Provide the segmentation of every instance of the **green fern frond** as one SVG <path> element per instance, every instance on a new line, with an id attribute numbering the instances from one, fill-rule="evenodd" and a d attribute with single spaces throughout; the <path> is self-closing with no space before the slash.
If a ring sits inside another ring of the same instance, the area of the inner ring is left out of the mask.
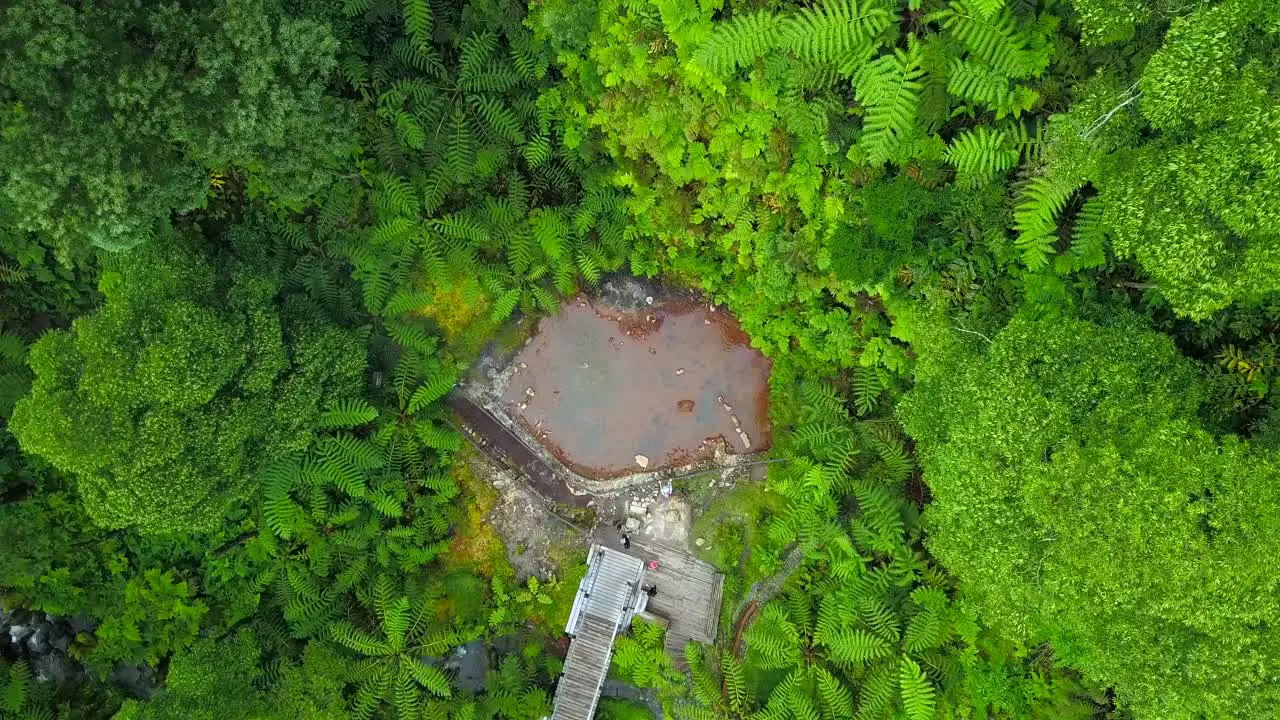
<path id="1" fill-rule="evenodd" d="M 856 97 L 864 107 L 863 132 L 859 140 L 872 165 L 880 165 L 895 158 L 905 139 L 914 133 L 920 92 L 924 87 L 919 45 L 912 42 L 909 53 L 897 48 L 892 55 L 885 55 L 861 66 L 855 77 Z"/>
<path id="2" fill-rule="evenodd" d="M 939 612 L 927 609 L 909 618 L 904 636 L 904 648 L 909 652 L 915 653 L 941 646 L 945 640 L 946 626 Z"/>
<path id="3" fill-rule="evenodd" d="M 374 202 L 380 211 L 388 215 L 413 216 L 418 212 L 417 194 L 411 184 L 403 178 L 389 175 L 379 176 L 377 189 L 374 195 Z"/>
<path id="4" fill-rule="evenodd" d="M 478 222 L 462 215 L 452 214 L 430 221 L 431 227 L 455 242 L 462 241 L 478 246 L 485 246 L 490 244 L 492 239 L 488 229 Z"/>
<path id="5" fill-rule="evenodd" d="M 747 704 L 748 689 L 745 669 L 740 661 L 729 651 L 724 651 L 720 657 L 720 666 L 723 678 L 723 684 L 729 705 L 732 710 L 740 712 Z"/>
<path id="6" fill-rule="evenodd" d="M 424 446 L 434 449 L 455 452 L 461 448 L 463 439 L 459 433 L 450 428 L 434 425 L 424 422 L 417 422 L 414 427 L 417 436 Z"/>
<path id="7" fill-rule="evenodd" d="M 894 649 L 887 641 L 880 637 L 859 629 L 844 629 L 824 636 L 824 643 L 831 658 L 836 663 L 849 666 L 856 666 L 890 655 Z"/>
<path id="8" fill-rule="evenodd" d="M 409 624 L 410 603 L 407 597 L 401 597 L 385 605 L 382 613 L 383 626 L 387 639 L 387 643 L 392 652 L 399 652 L 405 648 L 405 638 Z"/>
<path id="9" fill-rule="evenodd" d="M 852 720 L 854 705 L 853 695 L 850 689 L 840 680 L 825 668 L 821 666 L 814 666 L 813 671 L 816 676 L 817 694 L 823 716 L 829 720 Z"/>
<path id="10" fill-rule="evenodd" d="M 8 680 L 3 693 L 0 697 L 0 708 L 16 715 L 22 711 L 27 702 L 33 678 L 30 667 L 25 660 L 20 660 L 8 667 Z"/>
<path id="11" fill-rule="evenodd" d="M 386 457 L 381 448 L 367 438 L 360 438 L 347 433 L 342 433 L 324 438 L 319 445 L 322 453 L 327 457 L 347 463 L 353 467 L 362 470 L 368 470 L 382 468 L 386 463 Z"/>
<path id="12" fill-rule="evenodd" d="M 476 140 L 466 113 L 459 107 L 454 107 L 449 120 L 449 132 L 445 152 L 445 156 L 452 180 L 460 184 L 466 184 L 473 178 L 476 159 Z"/>
<path id="13" fill-rule="evenodd" d="M 1007 11 L 991 16 L 974 5 L 988 5 L 984 2 L 976 3 L 972 0 L 952 0 L 949 9 L 931 16 L 943 20 L 943 28 L 960 41 L 971 54 L 981 59 L 995 72 L 1013 79 L 1037 77 L 1047 68 L 1052 55 L 1052 48 L 1032 49 L 1032 38 L 1029 32 L 1019 26 L 1014 16 Z"/>
<path id="14" fill-rule="evenodd" d="M 851 378 L 851 386 L 853 391 L 855 408 L 859 416 L 869 415 L 874 409 L 878 398 L 885 389 L 885 385 L 880 368 L 859 366 L 852 371 Z"/>
<path id="15" fill-rule="evenodd" d="M 423 485 L 431 490 L 443 500 L 449 500 L 457 496 L 460 492 L 460 488 L 456 480 L 447 475 L 429 475 L 420 479 Z"/>
<path id="16" fill-rule="evenodd" d="M 869 720 L 886 718 L 890 715 L 898 692 L 897 668 L 887 663 L 882 663 L 871 671 L 859 688 L 857 720 Z"/>
<path id="17" fill-rule="evenodd" d="M 525 139 L 520 120 L 502 100 L 496 97 L 488 95 L 472 95 L 468 99 L 473 110 L 484 122 L 488 130 L 494 137 L 503 139 L 514 145 L 521 145 Z"/>
<path id="18" fill-rule="evenodd" d="M 594 254 L 586 252 L 579 252 L 577 258 L 577 268 L 590 285 L 598 285 L 601 279 L 602 273 L 601 265 Z"/>
<path id="19" fill-rule="evenodd" d="M 984 125 L 959 134 L 947 149 L 945 158 L 957 167 L 957 183 L 963 186 L 973 187 L 984 183 L 1012 167 L 1018 162 L 1019 152 L 1012 144 L 1010 136 L 1003 131 L 994 130 L 988 126 Z"/>
<path id="20" fill-rule="evenodd" d="M 443 371 L 432 374 L 413 394 L 408 405 L 409 412 L 416 413 L 447 394 L 456 384 L 458 380 L 458 373 L 454 371 Z"/>
<path id="21" fill-rule="evenodd" d="M 515 288 L 506 290 L 494 300 L 493 308 L 491 314 L 491 321 L 496 324 L 503 322 L 511 315 L 519 304 L 522 297 L 522 293 L 520 289 Z"/>
<path id="22" fill-rule="evenodd" d="M 993 110 L 997 119 L 1010 115 L 1020 117 L 1022 113 L 1030 110 L 1039 101 L 1039 93 L 1029 88 L 1011 84 L 1010 78 L 974 61 L 967 59 L 953 59 L 946 91 L 953 95 Z"/>
<path id="23" fill-rule="evenodd" d="M 900 664 L 899 683 L 903 707 L 909 720 L 933 720 L 934 716 L 936 691 L 919 667 L 911 658 L 904 656 Z"/>
<path id="24" fill-rule="evenodd" d="M 429 0 L 403 0 L 403 10 L 405 33 L 418 47 L 427 47 L 430 43 L 430 35 L 432 27 L 432 14 Z"/>
<path id="25" fill-rule="evenodd" d="M 1069 273 L 1084 269 L 1100 266 L 1106 264 L 1106 254 L 1107 232 L 1103 222 L 1105 204 L 1101 196 L 1093 196 L 1086 201 L 1075 218 L 1071 238 L 1071 244 L 1067 253 L 1057 258 L 1055 269 L 1060 273 Z"/>
<path id="26" fill-rule="evenodd" d="M 321 414 L 317 422 L 317 427 L 321 429 L 335 429 L 355 427 L 369 423 L 378 416 L 377 409 L 362 399 L 343 399 L 329 405 Z"/>
<path id="27" fill-rule="evenodd" d="M 1044 268 L 1048 263 L 1058 238 L 1057 218 L 1080 183 L 1071 182 L 1052 173 L 1050 175 L 1035 177 L 1024 186 L 1016 203 L 1014 214 L 1014 228 L 1018 233 L 1016 244 L 1023 254 L 1023 261 L 1032 271 Z"/>
<path id="28" fill-rule="evenodd" d="M 421 73 L 428 77 L 439 78 L 446 76 L 447 71 L 439 54 L 431 44 L 422 45 L 407 38 L 402 38 L 395 41 L 392 46 L 392 54 L 401 65 Z M 368 0 L 359 0 L 367 4 Z"/>
<path id="29" fill-rule="evenodd" d="M 552 148 L 551 143 L 548 137 L 544 135 L 538 135 L 529 140 L 522 148 L 521 152 L 530 166 L 535 167 L 540 167 L 545 165 L 552 158 Z"/>
<path id="30" fill-rule="evenodd" d="M 848 415 L 844 400 L 830 383 L 807 379 L 800 385 L 800 396 L 806 407 L 815 419 L 842 421 L 848 419 Z"/>
<path id="31" fill-rule="evenodd" d="M 424 329 L 415 325 L 410 325 L 391 319 L 385 323 L 386 331 L 402 348 L 420 353 L 424 355 L 430 355 L 436 352 L 439 344 L 437 338 L 428 334 Z"/>
<path id="32" fill-rule="evenodd" d="M 561 259 L 565 253 L 569 232 L 569 226 L 563 212 L 553 208 L 537 208 L 530 213 L 530 229 L 532 236 L 537 242 L 546 257 L 555 260 Z"/>
<path id="33" fill-rule="evenodd" d="M 0 260 L 0 283 L 15 285 L 25 282 L 27 275 L 26 270 L 16 263 L 10 263 L 4 260 Z"/>
<path id="34" fill-rule="evenodd" d="M 404 289 L 399 291 L 388 300 L 383 309 L 382 313 L 384 317 L 396 317 L 430 305 L 433 299 L 431 294 L 426 292 Z"/>
<path id="35" fill-rule="evenodd" d="M 409 667 L 416 682 L 435 696 L 442 698 L 452 698 L 452 689 L 448 677 L 438 668 L 418 662 Z"/>
<path id="36" fill-rule="evenodd" d="M 717 23 L 710 37 L 694 54 L 694 61 L 718 75 L 728 75 L 741 68 L 750 66 L 755 60 L 781 44 L 784 38 L 784 32 L 789 26 L 781 17 L 767 10 L 761 10 L 748 14 L 736 16 L 727 21 Z"/>
<path id="37" fill-rule="evenodd" d="M 349 649 L 367 656 L 380 656 L 392 654 L 394 650 L 389 643 L 365 631 L 359 629 L 347 621 L 337 621 L 330 626 L 330 637 L 339 644 Z"/>
<path id="38" fill-rule="evenodd" d="M 893 15 L 877 0 L 827 0 L 819 6 L 805 8 L 787 22 L 784 31 L 786 44 L 796 55 L 811 62 L 836 66 L 844 74 L 851 75 L 871 57 L 879 43 L 879 36 L 892 22 Z"/>

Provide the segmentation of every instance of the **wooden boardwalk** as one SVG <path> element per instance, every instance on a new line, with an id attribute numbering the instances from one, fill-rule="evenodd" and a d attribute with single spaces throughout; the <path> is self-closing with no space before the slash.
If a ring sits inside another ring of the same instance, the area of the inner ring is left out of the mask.
<path id="1" fill-rule="evenodd" d="M 613 644 L 617 628 L 616 624 L 591 616 L 585 616 L 582 621 L 580 632 L 571 642 L 563 673 L 556 688 L 553 715 L 553 720 L 591 720 L 594 714 L 600 691 L 609 667 Z"/>
<path id="2" fill-rule="evenodd" d="M 553 720 L 592 720 L 601 689 L 609 668 L 614 640 L 617 634 L 630 619 L 641 597 L 640 586 L 645 575 L 643 563 L 639 558 L 593 544 L 589 557 L 589 569 L 580 584 L 566 629 L 572 638 L 562 674 L 557 684 L 553 705 Z"/>
<path id="3" fill-rule="evenodd" d="M 445 398 L 463 422 L 473 430 L 483 441 L 482 451 L 491 457 L 498 456 L 526 477 L 538 493 L 545 499 L 576 507 L 586 507 L 592 498 L 582 495 L 576 495 L 570 491 L 563 477 L 548 463 L 528 446 L 513 432 L 487 410 L 461 392 L 455 390 Z"/>

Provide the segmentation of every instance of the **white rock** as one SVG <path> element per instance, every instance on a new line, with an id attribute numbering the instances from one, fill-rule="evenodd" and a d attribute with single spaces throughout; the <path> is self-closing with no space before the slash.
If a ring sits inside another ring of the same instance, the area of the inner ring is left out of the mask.
<path id="1" fill-rule="evenodd" d="M 698 547 L 703 547 L 705 544 L 705 540 L 700 537 L 695 539 L 695 545 Z"/>
<path id="2" fill-rule="evenodd" d="M 704 325 L 708 325 L 707 326 L 711 325 L 711 323 L 710 319 L 704 319 Z"/>
<path id="3" fill-rule="evenodd" d="M 739 431 L 738 433 L 740 440 L 745 448 L 750 448 L 751 446 L 750 440 L 748 436 L 745 432 Z"/>
<path id="4" fill-rule="evenodd" d="M 645 298 L 645 302 L 650 305 L 652 305 L 654 301 L 654 299 L 652 296 L 648 296 Z"/>
<path id="5" fill-rule="evenodd" d="M 524 362 L 520 362 L 522 363 L 519 363 L 519 367 L 522 369 L 527 369 L 528 365 Z"/>
<path id="6" fill-rule="evenodd" d="M 642 468 L 647 468 L 649 464 L 649 458 L 646 456 L 638 453 L 635 457 L 635 462 Z"/>
<path id="7" fill-rule="evenodd" d="M 676 376 L 683 375 L 685 371 L 684 368 L 678 368 L 675 372 Z"/>

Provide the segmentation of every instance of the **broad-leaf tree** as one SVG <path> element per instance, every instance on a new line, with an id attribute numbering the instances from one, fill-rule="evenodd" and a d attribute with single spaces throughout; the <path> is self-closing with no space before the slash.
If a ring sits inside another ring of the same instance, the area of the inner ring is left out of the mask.
<path id="1" fill-rule="evenodd" d="M 171 211 L 185 212 L 202 206 L 209 191 L 235 172 L 245 172 L 251 189 L 297 206 L 324 183 L 331 167 L 353 147 L 349 107 L 326 91 L 339 43 L 326 19 L 299 14 L 272 0 L 236 2 L 68 4 L 52 0 L 25 0 L 0 7 L 0 216 L 22 230 L 38 231 L 63 252 L 90 244 L 115 250 L 144 242 Z"/>
<path id="2" fill-rule="evenodd" d="M 945 325 L 920 334 L 917 385 L 900 409 L 907 428 L 915 438 L 933 500 L 925 514 L 929 549 L 955 574 L 989 619 L 1016 637 L 1051 640 L 1059 657 L 1095 681 L 1112 686 L 1139 718 L 1271 717 L 1280 698 L 1273 676 L 1280 670 L 1280 582 L 1275 559 L 1280 556 L 1280 466 L 1233 437 L 1217 439 L 1203 429 L 1195 414 L 1201 395 L 1194 366 L 1180 357 L 1167 337 L 1143 328 L 1135 317 L 1104 326 L 1080 320 L 1014 320 L 988 344 L 980 336 L 952 334 Z"/>
<path id="3" fill-rule="evenodd" d="M 242 255 L 218 249 L 193 231 L 178 231 L 171 240 L 129 253 L 101 283 L 106 299 L 100 310 L 77 320 L 69 330 L 49 332 L 31 348 L 30 363 L 36 375 L 32 391 L 15 409 L 11 427 L 25 451 L 39 454 L 76 479 L 87 510 L 104 527 L 135 527 L 148 532 L 207 530 L 217 526 L 227 505 L 245 494 L 258 470 L 269 458 L 306 449 L 321 411 L 339 398 L 354 395 L 360 386 L 365 354 L 354 334 L 323 322 L 310 307 L 295 299 L 282 301 L 262 233 L 241 229 L 227 239 Z"/>

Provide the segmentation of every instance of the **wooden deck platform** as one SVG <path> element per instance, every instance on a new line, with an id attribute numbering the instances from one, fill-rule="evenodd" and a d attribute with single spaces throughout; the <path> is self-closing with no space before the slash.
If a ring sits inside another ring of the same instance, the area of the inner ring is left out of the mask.
<path id="1" fill-rule="evenodd" d="M 646 560 L 645 583 L 656 586 L 657 593 L 648 600 L 646 611 L 666 619 L 669 623 L 664 644 L 680 669 L 687 669 L 684 658 L 685 645 L 691 640 L 709 644 L 714 643 L 717 635 L 723 583 L 723 577 L 711 566 L 683 550 L 650 540 L 633 539 L 630 553 Z M 648 565 L 649 560 L 656 560 L 658 564 L 656 569 Z"/>

